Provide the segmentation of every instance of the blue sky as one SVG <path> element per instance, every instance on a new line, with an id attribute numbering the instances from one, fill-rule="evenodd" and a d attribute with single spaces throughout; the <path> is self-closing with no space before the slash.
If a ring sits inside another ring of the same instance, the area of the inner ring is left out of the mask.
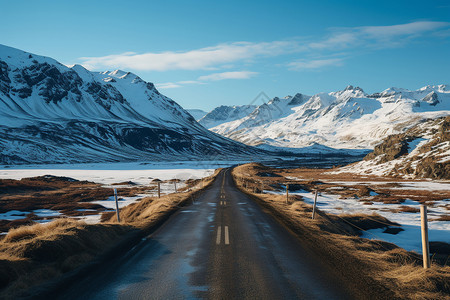
<path id="1" fill-rule="evenodd" d="M 0 33 L 0 43 L 34 53 L 52 57 L 65 64 L 81 64 L 90 69 L 98 71 L 120 69 L 134 72 L 145 80 L 155 83 L 160 90 L 186 108 L 200 108 L 208 110 L 220 105 L 248 104 L 262 91 L 271 97 L 291 95 L 298 92 L 309 94 L 339 90 L 350 84 L 359 86 L 369 93 L 380 91 L 392 86 L 416 89 L 428 84 L 450 84 L 450 2 L 440 0 L 418 1 L 279 1 L 190 1 L 42 1 L 0 0 L 2 15 L 2 29 Z"/>

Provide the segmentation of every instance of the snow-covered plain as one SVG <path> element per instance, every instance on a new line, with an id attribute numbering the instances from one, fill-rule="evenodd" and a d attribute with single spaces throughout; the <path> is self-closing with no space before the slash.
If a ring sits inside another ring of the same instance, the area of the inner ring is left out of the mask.
<path id="1" fill-rule="evenodd" d="M 85 180 L 108 185 L 122 182 L 131 181 L 137 184 L 147 184 L 154 179 L 166 180 L 175 179 L 185 180 L 206 177 L 212 174 L 216 168 L 231 166 L 242 162 L 235 161 L 181 161 L 179 162 L 156 162 L 114 163 L 80 164 L 31 165 L 8 167 L 0 167 L 0 179 L 19 179 L 38 176 L 49 175 L 70 177 L 79 180 Z"/>
<path id="2" fill-rule="evenodd" d="M 156 183 L 151 180 L 158 179 L 164 181 L 174 179 L 180 180 L 177 184 L 177 189 L 185 187 L 184 181 L 191 179 L 197 179 L 210 176 L 216 168 L 231 166 L 240 162 L 228 161 L 181 161 L 179 162 L 164 162 L 114 163 L 80 164 L 32 165 L 0 168 L 0 179 L 19 179 L 47 175 L 61 176 L 68 177 L 79 180 L 86 180 L 102 184 L 105 187 L 113 189 L 124 186 L 111 185 L 115 183 L 125 183 L 129 181 L 141 186 L 148 186 L 154 188 L 146 193 L 131 197 L 121 197 L 119 193 L 119 208 L 122 208 L 143 198 L 144 197 L 157 195 Z M 0 220 L 7 220 L 11 221 L 25 218 L 31 211 L 20 211 L 14 210 L 0 214 Z M 115 209 L 115 200 L 112 192 L 110 197 L 106 199 L 101 199 L 91 202 L 101 205 L 107 209 Z M 58 211 L 44 210 L 37 210 L 32 212 L 38 216 L 50 219 L 62 215 Z M 175 184 L 167 181 L 161 184 L 161 194 L 167 194 L 175 192 Z M 76 217 L 90 223 L 98 223 L 101 216 L 97 214 L 93 215 L 89 215 Z"/>
<path id="3" fill-rule="evenodd" d="M 341 199 L 339 194 L 323 193 L 318 195 L 317 208 L 325 212 L 338 215 L 343 214 L 356 214 L 360 213 L 369 214 L 376 213 L 384 217 L 393 222 L 400 224 L 403 231 L 396 234 L 382 233 L 386 228 L 368 230 L 363 233 L 363 237 L 371 239 L 382 240 L 393 243 L 409 251 L 414 251 L 418 253 L 422 253 L 421 239 L 420 214 L 419 212 L 412 213 L 408 212 L 395 212 L 403 206 L 419 209 L 421 203 L 408 199 L 400 204 L 387 204 L 380 202 L 374 202 L 370 205 L 365 204 L 359 199 L 353 198 Z M 439 201 L 435 201 L 428 207 L 429 233 L 429 240 L 450 243 L 450 221 L 437 221 L 438 218 L 449 214 L 450 199 Z M 404 189 L 421 190 L 450 190 L 450 183 L 424 182 L 404 182 Z M 312 205 L 314 202 L 314 194 L 306 191 L 298 191 L 294 192 L 290 192 L 290 195 L 298 195 L 303 197 L 304 202 Z M 285 191 L 272 192 L 274 191 L 264 191 L 267 193 L 274 193 L 283 194 Z M 363 199 L 370 202 L 371 196 Z M 345 182 L 347 184 L 356 184 L 356 182 Z M 332 182 L 336 184 L 342 184 L 343 182 Z"/>

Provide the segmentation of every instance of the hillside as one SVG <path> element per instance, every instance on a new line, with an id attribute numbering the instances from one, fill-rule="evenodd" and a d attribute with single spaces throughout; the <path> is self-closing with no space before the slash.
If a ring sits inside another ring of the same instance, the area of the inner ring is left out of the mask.
<path id="1" fill-rule="evenodd" d="M 261 151 L 223 137 L 207 130 L 196 122 L 194 118 L 174 101 L 160 93 L 151 82 L 146 82 L 133 73 L 118 70 L 111 72 L 90 72 L 78 64 L 70 68 L 50 58 L 36 55 L 5 46 L 0 46 L 0 164 L 55 163 L 128 161 L 145 160 L 169 160 L 210 159 L 222 156 L 229 158 L 252 155 Z"/>
<path id="2" fill-rule="evenodd" d="M 450 116 L 424 121 L 413 127 L 401 134 L 391 135 L 383 140 L 383 142 L 375 147 L 374 151 L 368 154 L 363 161 L 341 168 L 333 173 L 345 173 L 347 172 L 368 175 L 375 175 L 414 178 L 450 179 Z"/>

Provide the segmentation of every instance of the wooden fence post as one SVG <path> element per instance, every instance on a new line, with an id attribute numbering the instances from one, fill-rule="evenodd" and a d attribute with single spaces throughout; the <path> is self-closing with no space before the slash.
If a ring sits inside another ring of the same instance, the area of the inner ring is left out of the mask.
<path id="1" fill-rule="evenodd" d="M 161 196 L 161 184 L 162 183 L 158 182 L 158 198 L 162 197 Z"/>
<path id="2" fill-rule="evenodd" d="M 422 204 L 420 205 L 421 223 L 422 247 L 423 257 L 423 267 L 426 269 L 430 268 L 429 246 L 428 235 L 427 213 L 427 206 Z"/>
<path id="3" fill-rule="evenodd" d="M 288 204 L 289 196 L 289 184 L 286 184 L 286 204 Z"/>
<path id="4" fill-rule="evenodd" d="M 116 208 L 117 220 L 120 224 L 120 218 L 119 211 L 118 202 L 117 189 L 114 188 L 114 193 Z"/>
<path id="5" fill-rule="evenodd" d="M 314 204 L 313 206 L 312 219 L 316 218 L 315 217 L 316 205 L 317 201 L 318 191 L 317 189 L 315 192 Z"/>

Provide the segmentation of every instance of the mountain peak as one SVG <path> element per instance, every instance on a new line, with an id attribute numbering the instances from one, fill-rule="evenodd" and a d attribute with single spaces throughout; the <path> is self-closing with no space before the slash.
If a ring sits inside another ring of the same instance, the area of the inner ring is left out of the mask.
<path id="1" fill-rule="evenodd" d="M 343 91 L 358 91 L 364 93 L 363 89 L 357 86 L 348 85 Z"/>
<path id="2" fill-rule="evenodd" d="M 288 104 L 288 105 L 292 106 L 297 105 L 299 105 L 305 102 L 306 99 L 308 99 L 308 97 L 306 97 L 302 94 L 300 93 L 296 93 L 294 97 L 293 96 Z"/>
<path id="3" fill-rule="evenodd" d="M 112 76 L 117 78 L 121 78 L 128 75 L 131 72 L 127 72 L 118 69 L 108 73 L 107 75 Z"/>

